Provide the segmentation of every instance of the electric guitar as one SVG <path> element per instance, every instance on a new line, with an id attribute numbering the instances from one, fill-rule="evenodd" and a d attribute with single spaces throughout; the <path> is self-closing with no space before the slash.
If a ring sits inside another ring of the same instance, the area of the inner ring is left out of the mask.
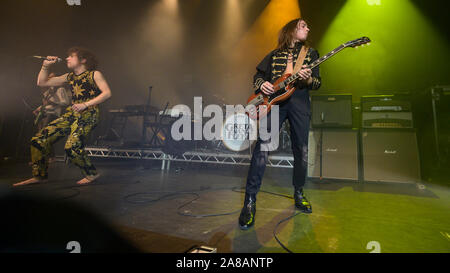
<path id="1" fill-rule="evenodd" d="M 270 112 L 272 106 L 281 102 L 289 98 L 296 89 L 294 85 L 295 81 L 300 77 L 299 71 L 293 75 L 289 73 L 284 74 L 273 83 L 274 91 L 271 95 L 267 95 L 261 92 L 260 93 L 251 95 L 247 101 L 247 106 L 256 106 L 254 107 L 247 107 L 249 117 L 253 119 L 258 119 L 266 115 Z M 307 68 L 312 69 L 325 61 L 347 47 L 355 48 L 369 43 L 372 41 L 367 37 L 362 37 L 343 44 L 328 53 L 307 66 Z"/>

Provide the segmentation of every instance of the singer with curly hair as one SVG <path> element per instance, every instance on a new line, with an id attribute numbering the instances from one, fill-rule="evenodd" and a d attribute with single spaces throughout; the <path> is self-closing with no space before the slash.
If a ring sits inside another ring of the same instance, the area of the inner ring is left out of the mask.
<path id="1" fill-rule="evenodd" d="M 84 177 L 76 183 L 81 185 L 89 183 L 100 177 L 84 150 L 85 144 L 89 134 L 99 121 L 99 105 L 111 97 L 111 91 L 106 80 L 101 72 L 97 70 L 97 59 L 89 50 L 78 47 L 73 47 L 68 50 L 67 65 L 71 72 L 55 77 L 49 78 L 49 67 L 62 59 L 55 56 L 48 56 L 44 61 L 38 76 L 37 85 L 41 87 L 57 87 L 66 83 L 70 84 L 72 96 L 72 103 L 60 117 L 51 122 L 37 133 L 31 140 L 32 178 L 15 184 L 12 186 L 20 186 L 43 182 L 48 179 L 48 160 L 52 144 L 68 135 L 65 150 L 70 162 L 80 168 Z"/>

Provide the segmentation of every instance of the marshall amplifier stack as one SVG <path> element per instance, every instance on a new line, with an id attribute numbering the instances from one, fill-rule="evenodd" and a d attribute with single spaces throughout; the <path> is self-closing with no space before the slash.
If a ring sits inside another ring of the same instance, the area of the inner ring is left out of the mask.
<path id="1" fill-rule="evenodd" d="M 312 117 L 311 123 L 313 128 L 352 128 L 352 94 L 340 94 L 338 95 L 312 95 L 311 105 Z"/>
<path id="2" fill-rule="evenodd" d="M 417 140 L 413 119 L 411 100 L 408 95 L 396 95 L 362 96 L 360 104 L 352 103 L 352 95 L 347 94 L 337 95 L 311 95 L 312 120 L 309 139 L 308 168 L 308 177 L 313 178 L 341 179 L 357 181 L 398 182 L 420 182 L 420 172 Z"/>
<path id="3" fill-rule="evenodd" d="M 409 97 L 404 95 L 381 95 L 379 96 L 365 96 L 361 97 L 361 107 L 362 115 L 361 119 L 362 123 L 362 128 L 413 128 L 413 119 L 411 101 Z"/>
<path id="4" fill-rule="evenodd" d="M 352 129 L 352 94 L 340 94 L 338 95 L 312 95 L 311 100 L 312 119 L 311 124 L 312 128 L 309 135 L 308 172 L 309 177 L 317 178 L 340 179 L 359 181 L 358 160 L 358 130 Z"/>
<path id="5" fill-rule="evenodd" d="M 361 97 L 361 136 L 362 168 L 363 180 L 368 181 L 393 182 L 420 182 L 420 168 L 419 155 L 416 134 L 414 127 L 410 95 L 381 95 L 379 96 L 365 96 Z"/>

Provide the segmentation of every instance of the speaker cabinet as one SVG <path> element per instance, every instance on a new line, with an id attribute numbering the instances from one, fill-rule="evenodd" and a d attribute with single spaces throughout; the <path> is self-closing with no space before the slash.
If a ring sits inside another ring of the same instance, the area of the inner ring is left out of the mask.
<path id="1" fill-rule="evenodd" d="M 308 171 L 308 177 L 320 177 L 320 166 L 322 162 L 322 178 L 353 180 L 359 180 L 358 163 L 358 131 L 347 129 L 323 129 L 323 131 L 319 130 L 311 130 L 309 138 Z M 322 160 L 320 160 L 320 152 L 322 152 Z"/>
<path id="2" fill-rule="evenodd" d="M 339 127 L 352 128 L 352 94 L 340 94 L 338 95 L 311 95 L 311 101 L 312 119 L 311 124 L 313 128 L 324 127 L 330 127 L 334 128 Z"/>
<path id="3" fill-rule="evenodd" d="M 416 134 L 414 130 L 384 130 L 376 129 L 372 130 L 364 129 L 361 134 L 362 148 L 363 174 L 364 181 L 399 182 L 420 182 L 420 166 Z"/>

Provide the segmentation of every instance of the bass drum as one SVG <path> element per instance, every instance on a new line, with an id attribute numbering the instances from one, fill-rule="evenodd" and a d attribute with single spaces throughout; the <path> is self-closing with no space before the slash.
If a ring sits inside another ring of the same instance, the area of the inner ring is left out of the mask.
<path id="1" fill-rule="evenodd" d="M 250 118 L 246 114 L 242 113 L 236 113 L 229 116 L 225 119 L 222 129 L 221 135 L 224 146 L 229 150 L 236 152 L 244 151 L 248 149 L 256 141 L 257 137 L 257 122 Z"/>

